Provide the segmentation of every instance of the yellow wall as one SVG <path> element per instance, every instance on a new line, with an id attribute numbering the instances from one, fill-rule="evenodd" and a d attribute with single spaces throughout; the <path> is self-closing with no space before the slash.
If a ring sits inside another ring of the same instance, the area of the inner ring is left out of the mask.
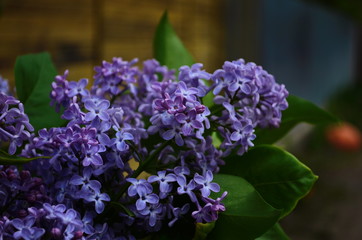
<path id="1" fill-rule="evenodd" d="M 0 74 L 11 81 L 13 80 L 13 66 L 18 55 L 43 51 L 49 51 L 60 73 L 66 69 L 70 69 L 70 80 L 77 80 L 83 77 L 91 78 L 93 74 L 93 66 L 104 60 L 110 61 L 115 56 L 130 60 L 136 57 L 144 60 L 152 57 L 152 39 L 157 24 L 165 9 L 168 10 L 170 19 L 176 31 L 187 47 L 195 57 L 196 61 L 204 63 L 207 70 L 212 71 L 220 67 L 225 59 L 224 40 L 224 8 L 222 0 L 176 0 L 172 1 L 163 0 L 68 0 L 6 0 L 2 15 L 0 19 Z"/>

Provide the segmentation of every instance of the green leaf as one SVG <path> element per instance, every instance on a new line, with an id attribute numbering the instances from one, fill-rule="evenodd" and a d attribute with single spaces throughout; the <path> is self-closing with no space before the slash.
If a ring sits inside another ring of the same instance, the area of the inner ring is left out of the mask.
<path id="1" fill-rule="evenodd" d="M 155 59 L 159 61 L 161 65 L 165 65 L 171 69 L 176 69 L 177 71 L 179 67 L 183 65 L 193 65 L 194 61 L 191 55 L 184 46 L 182 42 L 177 35 L 169 22 L 167 12 L 165 12 L 162 17 L 157 27 L 154 39 L 153 47 L 154 49 L 154 55 Z"/>
<path id="2" fill-rule="evenodd" d="M 260 237 L 255 240 L 288 240 L 290 239 L 283 230 L 279 224 L 276 224 L 264 234 Z"/>
<path id="3" fill-rule="evenodd" d="M 24 164 L 33 160 L 43 158 L 51 158 L 49 157 L 44 156 L 40 157 L 28 158 L 20 157 L 8 154 L 8 153 L 0 149 L 0 165 L 19 165 Z"/>
<path id="4" fill-rule="evenodd" d="M 212 223 L 196 223 L 195 236 L 194 234 L 193 240 L 202 240 L 206 239 L 207 235 L 212 231 L 215 225 L 215 222 L 210 222 Z"/>
<path id="5" fill-rule="evenodd" d="M 306 166 L 297 159 L 291 154 L 279 148 L 268 145 L 261 145 L 251 149 L 246 153 L 243 156 L 231 155 L 225 159 L 226 164 L 221 168 L 221 172 L 245 178 L 249 182 L 250 182 L 266 201 L 275 208 L 282 209 L 282 217 L 285 216 L 294 209 L 298 201 L 306 195 L 311 189 L 318 177 Z"/>
<path id="6" fill-rule="evenodd" d="M 254 187 L 243 178 L 235 176 L 223 174 L 218 174 L 214 176 L 214 181 L 220 185 L 222 194 L 225 190 L 229 193 L 222 202 L 225 204 L 226 211 L 219 214 L 219 217 L 215 224 L 215 229 L 207 236 L 212 239 L 226 239 L 230 240 L 235 239 L 241 240 L 242 239 L 254 239 L 261 235 L 273 226 L 279 218 L 281 211 L 276 209 L 264 201 L 264 200 L 254 188 Z M 213 193 L 210 197 L 216 198 L 218 194 Z"/>
<path id="7" fill-rule="evenodd" d="M 46 128 L 62 126 L 67 122 L 61 118 L 61 113 L 57 113 L 54 108 L 50 106 L 50 102 L 51 84 L 57 74 L 57 72 L 48 53 L 40 53 L 38 54 L 34 54 L 24 55 L 17 58 L 15 66 L 15 80 L 18 98 L 24 105 L 24 109 L 36 131 L 42 128 Z"/>
<path id="8" fill-rule="evenodd" d="M 289 106 L 286 110 L 282 112 L 282 120 L 281 124 L 279 128 L 269 129 L 257 129 L 255 134 L 257 136 L 254 142 L 255 145 L 262 144 L 271 144 L 275 142 L 280 139 L 287 133 L 295 126 L 300 123 L 305 122 L 311 124 L 320 125 L 324 125 L 338 122 L 338 119 L 333 116 L 324 110 L 320 108 L 311 102 L 295 96 L 290 95 L 287 99 Z"/>
<path id="9" fill-rule="evenodd" d="M 202 99 L 202 101 L 203 105 L 208 106 L 206 107 L 211 108 L 213 105 L 214 107 L 214 101 L 213 103 L 215 96 L 212 91 L 209 91 Z"/>

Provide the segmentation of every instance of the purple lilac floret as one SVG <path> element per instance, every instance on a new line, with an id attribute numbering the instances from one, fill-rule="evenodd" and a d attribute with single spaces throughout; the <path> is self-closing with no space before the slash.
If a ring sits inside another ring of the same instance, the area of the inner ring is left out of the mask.
<path id="1" fill-rule="evenodd" d="M 10 88 L 8 80 L 4 78 L 0 75 L 0 92 L 3 93 L 7 95 L 11 95 Z"/>
<path id="2" fill-rule="evenodd" d="M 32 135 L 32 128 L 20 102 L 0 92 L 0 140 L 10 142 L 9 153 L 13 155 L 24 142 L 28 143 L 22 148 L 21 157 L 39 157 L 24 166 L 22 172 L 13 166 L 0 166 L 0 239 L 100 239 L 135 239 L 168 227 L 190 222 L 203 223 L 216 221 L 220 213 L 227 210 L 222 201 L 227 195 L 213 179 L 224 163 L 223 158 L 235 149 L 241 155 L 253 145 L 256 127 L 276 127 L 280 124 L 282 111 L 287 108 L 286 98 L 288 93 L 284 86 L 275 82 L 274 78 L 259 66 L 240 60 L 225 63 L 223 67 L 212 74 L 205 71 L 200 63 L 189 66 L 182 66 L 176 78 L 175 71 L 161 65 L 154 59 L 145 61 L 141 68 L 136 65 L 139 60 L 126 61 L 121 58 L 113 58 L 111 62 L 104 61 L 95 68 L 94 82 L 83 79 L 76 81 L 67 80 L 69 72 L 57 76 L 52 84 L 51 101 L 57 111 L 62 111 L 62 118 L 68 121 L 66 126 L 40 130 Z M 204 104 L 204 98 L 207 93 L 215 94 L 214 105 L 209 107 Z M 215 131 L 222 142 L 220 146 L 214 146 Z M 154 173 L 144 178 L 139 178 L 142 171 Z M 88 87 L 88 82 L 94 83 Z"/>

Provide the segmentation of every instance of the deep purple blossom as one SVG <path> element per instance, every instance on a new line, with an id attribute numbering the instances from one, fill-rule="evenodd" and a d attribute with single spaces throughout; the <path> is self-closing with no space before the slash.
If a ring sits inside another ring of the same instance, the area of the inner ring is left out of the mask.
<path id="1" fill-rule="evenodd" d="M 193 87 L 197 89 L 197 96 L 202 97 L 204 97 L 209 90 L 210 88 L 206 86 L 205 82 L 202 80 L 208 80 L 211 78 L 211 74 L 206 72 L 205 70 L 200 69 L 204 66 L 200 63 L 196 63 L 191 66 L 191 68 L 188 66 L 183 66 L 179 68 L 180 73 L 178 77 L 180 81 L 182 81 L 186 83 L 188 87 Z"/>
<path id="2" fill-rule="evenodd" d="M 108 194 L 94 191 L 93 193 L 87 192 L 88 193 L 83 193 L 82 192 L 81 197 L 88 202 L 94 202 L 95 204 L 95 211 L 99 214 L 103 212 L 105 207 L 104 201 L 105 202 L 111 201 L 110 200 L 110 198 Z"/>
<path id="3" fill-rule="evenodd" d="M 85 108 L 90 112 L 86 113 L 85 118 L 86 121 L 91 121 L 97 117 L 98 117 L 102 120 L 105 121 L 109 120 L 109 115 L 106 110 L 108 109 L 110 105 L 109 101 L 105 100 L 100 101 L 98 104 L 94 103 L 95 102 L 91 100 L 89 100 L 84 103 Z"/>
<path id="4" fill-rule="evenodd" d="M 97 180 L 91 180 L 92 172 L 91 168 L 85 168 L 83 171 L 83 176 L 75 175 L 73 175 L 69 182 L 70 184 L 74 185 L 81 186 L 81 191 L 86 191 L 89 189 L 90 189 L 94 191 L 99 192 L 101 187 L 101 183 Z"/>
<path id="5" fill-rule="evenodd" d="M 218 217 L 214 218 L 216 217 L 212 214 L 211 204 L 209 203 L 208 202 L 205 206 L 201 207 L 197 210 L 192 212 L 192 217 L 194 217 L 198 223 L 207 222 L 212 222 L 216 220 L 217 218 Z"/>
<path id="6" fill-rule="evenodd" d="M 175 223 L 177 221 L 184 215 L 189 212 L 190 208 L 190 204 L 187 203 L 180 208 L 176 207 L 175 209 L 172 205 L 171 208 L 171 210 L 174 217 L 168 224 L 169 227 L 172 227 Z"/>
<path id="7" fill-rule="evenodd" d="M 139 213 L 145 216 L 147 216 L 148 220 L 148 223 L 150 227 L 154 227 L 156 225 L 156 221 L 157 221 L 160 214 L 162 213 L 163 209 L 162 205 L 160 204 L 155 203 L 155 204 L 150 205 L 142 209 Z"/>
<path id="8" fill-rule="evenodd" d="M 169 192 L 169 187 L 171 182 L 176 182 L 176 175 L 171 173 L 166 175 L 166 171 L 160 171 L 156 174 L 158 175 L 152 175 L 148 178 L 148 182 L 152 183 L 154 182 L 158 182 L 160 191 L 165 193 L 168 192 Z"/>
<path id="9" fill-rule="evenodd" d="M 222 212 L 226 210 L 225 206 L 220 202 L 227 196 L 228 192 L 226 190 L 222 195 L 222 196 L 214 200 L 215 199 L 208 198 L 204 198 L 204 202 L 205 200 L 206 202 L 211 204 L 211 209 L 215 212 Z"/>
<path id="10" fill-rule="evenodd" d="M 137 194 L 141 196 L 142 195 L 144 195 L 152 193 L 153 190 L 151 185 L 145 179 L 141 179 L 127 178 L 126 180 L 132 184 L 128 189 L 128 195 L 131 196 L 136 196 Z"/>
<path id="11" fill-rule="evenodd" d="M 134 138 L 132 134 L 124 131 L 120 131 L 116 133 L 116 139 L 115 144 L 117 149 L 122 152 L 125 151 L 127 151 L 129 148 L 128 144 L 125 142 L 128 140 L 134 140 Z"/>
<path id="12" fill-rule="evenodd" d="M 178 194 L 188 194 L 192 202 L 197 202 L 196 196 L 194 192 L 193 191 L 196 187 L 195 181 L 193 180 L 191 180 L 188 184 L 186 178 L 186 177 L 182 175 L 178 175 L 180 176 L 177 176 L 177 182 L 179 185 L 179 187 L 177 189 Z"/>
<path id="13" fill-rule="evenodd" d="M 194 177 L 194 181 L 201 186 L 200 192 L 201 191 L 203 197 L 207 197 L 209 196 L 211 191 L 215 192 L 219 192 L 220 190 L 220 186 L 216 183 L 210 182 L 213 180 L 213 176 L 212 172 L 208 170 L 204 175 L 199 175 L 197 172 Z"/>
<path id="14" fill-rule="evenodd" d="M 68 86 L 69 90 L 67 94 L 69 98 L 70 97 L 71 98 L 78 95 L 83 96 L 87 96 L 89 95 L 89 91 L 86 89 L 84 88 L 86 87 L 88 83 L 88 79 L 83 78 L 77 82 L 71 81 L 73 82 L 69 82 Z"/>
<path id="15" fill-rule="evenodd" d="M 103 164 L 103 160 L 100 154 L 98 153 L 103 152 L 101 145 L 97 145 L 93 146 L 83 147 L 84 156 L 82 160 L 82 163 L 84 167 L 87 167 L 91 165 L 94 166 L 100 166 Z"/>
<path id="16" fill-rule="evenodd" d="M 144 210 L 146 208 L 147 204 L 157 204 L 159 202 L 159 198 L 156 194 L 152 193 L 148 194 L 144 192 L 141 192 L 141 194 L 139 194 L 139 197 L 136 202 L 136 207 L 138 211 Z"/>
<path id="17" fill-rule="evenodd" d="M 17 230 L 18 231 L 14 232 L 13 237 L 16 239 L 35 240 L 40 238 L 45 232 L 45 230 L 41 228 L 35 227 L 33 227 L 34 224 L 36 219 L 32 216 L 28 216 L 27 218 L 21 219 L 17 218 L 12 220 L 12 224 Z"/>

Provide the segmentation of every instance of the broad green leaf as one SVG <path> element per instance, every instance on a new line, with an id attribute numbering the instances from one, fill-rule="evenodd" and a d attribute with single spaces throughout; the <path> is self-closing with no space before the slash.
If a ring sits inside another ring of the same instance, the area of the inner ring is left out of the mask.
<path id="1" fill-rule="evenodd" d="M 279 224 L 276 224 L 264 234 L 260 237 L 259 237 L 255 240 L 288 240 L 290 239 L 283 230 Z"/>
<path id="2" fill-rule="evenodd" d="M 241 157 L 236 155 L 231 155 L 225 159 L 226 164 L 221 168 L 221 172 L 245 178 L 249 182 L 250 182 L 266 201 L 275 208 L 282 209 L 282 217 L 286 215 L 292 211 L 299 200 L 305 196 L 311 189 L 317 178 L 309 168 L 302 163 L 291 154 L 279 148 L 269 145 L 261 145 L 251 149 Z"/>
<path id="3" fill-rule="evenodd" d="M 229 192 L 226 198 L 222 201 L 225 205 L 226 211 L 219 214 L 219 217 L 215 224 L 215 228 L 208 236 L 208 238 L 215 239 L 226 239 L 230 240 L 234 239 L 243 240 L 254 239 L 264 233 L 276 223 L 280 217 L 281 211 L 273 207 L 266 202 L 264 200 L 250 183 L 249 183 L 244 179 L 240 177 L 223 174 L 218 174 L 214 176 L 214 181 L 220 185 L 221 189 L 220 193 L 218 194 L 213 193 L 211 197 L 215 198 L 225 191 Z"/>
<path id="4" fill-rule="evenodd" d="M 202 99 L 202 104 L 208 107 L 208 108 L 212 108 L 210 107 L 214 106 L 214 98 L 215 96 L 212 91 L 209 91 Z"/>
<path id="5" fill-rule="evenodd" d="M 191 55 L 187 50 L 175 32 L 172 26 L 169 22 L 167 12 L 165 12 L 162 17 L 157 27 L 154 39 L 153 47 L 154 49 L 154 57 L 159 61 L 161 65 L 165 65 L 171 69 L 176 69 L 177 71 L 179 67 L 183 65 L 193 65 L 194 61 Z"/>
<path id="6" fill-rule="evenodd" d="M 311 124 L 320 125 L 324 125 L 338 122 L 338 119 L 333 116 L 324 110 L 320 108 L 311 102 L 295 96 L 290 95 L 287 99 L 289 106 L 286 110 L 282 112 L 282 120 L 281 124 L 279 128 L 269 129 L 271 128 L 263 129 L 258 129 L 256 132 L 256 138 L 254 142 L 255 145 L 262 144 L 271 144 L 275 142 L 280 139 L 287 133 L 295 126 L 300 123 L 305 122 Z"/>
<path id="7" fill-rule="evenodd" d="M 218 136 L 217 132 L 213 132 L 211 138 L 212 136 L 212 145 L 213 143 L 214 147 L 219 148 L 219 147 L 222 143 L 222 141 L 221 141 L 219 136 Z"/>
<path id="8" fill-rule="evenodd" d="M 18 98 L 24 105 L 24 109 L 36 131 L 42 128 L 58 127 L 65 124 L 65 120 L 61 119 L 61 113 L 57 113 L 54 108 L 50 106 L 50 102 L 51 84 L 57 74 L 57 72 L 48 53 L 41 53 L 37 54 L 24 55 L 17 58 L 15 66 L 15 80 Z"/>
<path id="9" fill-rule="evenodd" d="M 50 158 L 45 156 L 40 157 L 28 158 L 20 157 L 8 154 L 8 153 L 0 149 L 0 165 L 19 165 L 24 164 L 33 160 L 43 158 Z"/>

